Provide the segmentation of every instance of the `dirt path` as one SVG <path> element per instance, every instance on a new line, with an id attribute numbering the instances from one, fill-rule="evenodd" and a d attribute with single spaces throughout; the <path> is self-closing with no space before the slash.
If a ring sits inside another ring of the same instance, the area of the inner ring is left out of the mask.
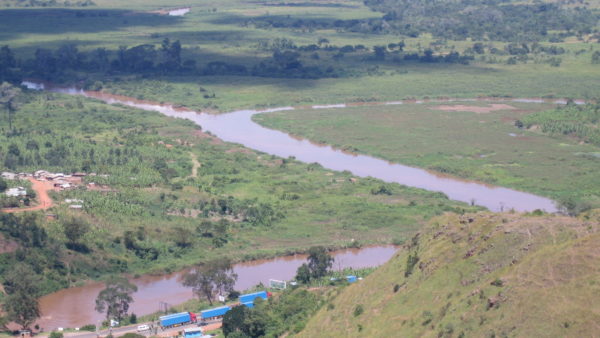
<path id="1" fill-rule="evenodd" d="M 46 181 L 41 181 L 31 178 L 27 178 L 32 184 L 32 189 L 36 192 L 38 203 L 38 205 L 30 207 L 24 208 L 12 208 L 2 209 L 2 212 L 9 213 L 13 213 L 30 211 L 45 210 L 51 208 L 54 204 L 51 198 L 49 197 L 48 192 L 53 189 L 53 183 Z"/>
<path id="2" fill-rule="evenodd" d="M 201 166 L 201 164 L 197 159 L 197 158 L 195 154 L 191 152 L 190 154 L 192 161 L 193 166 L 192 169 L 191 175 L 187 177 L 193 178 L 196 178 L 197 176 L 198 170 Z"/>

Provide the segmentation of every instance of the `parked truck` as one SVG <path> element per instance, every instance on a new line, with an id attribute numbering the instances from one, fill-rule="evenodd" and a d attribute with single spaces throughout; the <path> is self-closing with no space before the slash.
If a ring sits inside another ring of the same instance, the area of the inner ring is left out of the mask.
<path id="1" fill-rule="evenodd" d="M 160 325 L 164 328 L 166 328 L 175 326 L 188 324 L 195 323 L 197 319 L 196 314 L 189 312 L 184 312 L 180 313 L 172 314 L 159 317 Z"/>
<path id="2" fill-rule="evenodd" d="M 216 308 L 201 311 L 201 316 L 202 320 L 204 320 L 216 318 L 224 316 L 227 312 L 231 310 L 231 306 L 224 306 Z"/>
<path id="3" fill-rule="evenodd" d="M 248 294 L 240 295 L 239 297 L 239 301 L 242 305 L 243 304 L 251 302 L 253 303 L 256 298 L 262 298 L 266 300 L 270 295 L 270 294 L 265 291 L 259 291 L 261 292 L 257 292 Z"/>

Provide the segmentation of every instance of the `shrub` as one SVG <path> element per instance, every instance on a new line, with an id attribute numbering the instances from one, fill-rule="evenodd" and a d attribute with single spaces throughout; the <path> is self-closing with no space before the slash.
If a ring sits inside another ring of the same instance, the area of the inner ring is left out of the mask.
<path id="1" fill-rule="evenodd" d="M 49 338 L 63 338 L 64 336 L 62 332 L 60 332 L 52 331 L 49 336 Z"/>
<path id="2" fill-rule="evenodd" d="M 364 311 L 364 309 L 362 305 L 360 304 L 358 304 L 355 308 L 353 313 L 355 317 L 357 317 L 361 315 Z"/>
<path id="3" fill-rule="evenodd" d="M 502 287 L 503 285 L 503 281 L 500 279 L 499 278 L 495 279 L 495 280 L 491 282 L 491 285 L 499 287 Z"/>
<path id="4" fill-rule="evenodd" d="M 82 331 L 86 331 L 95 332 L 96 328 L 97 327 L 93 324 L 88 324 L 83 326 L 79 329 Z"/>

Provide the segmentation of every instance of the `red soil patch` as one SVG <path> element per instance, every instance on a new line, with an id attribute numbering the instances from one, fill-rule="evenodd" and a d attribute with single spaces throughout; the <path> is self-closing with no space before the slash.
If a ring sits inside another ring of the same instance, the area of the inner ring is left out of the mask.
<path id="1" fill-rule="evenodd" d="M 239 153 L 248 154 L 252 154 L 255 153 L 251 150 L 246 148 L 233 148 L 228 150 L 227 149 L 226 153 Z"/>
<path id="2" fill-rule="evenodd" d="M 489 113 L 494 111 L 503 110 L 513 110 L 517 108 L 506 104 L 489 104 L 487 107 L 481 106 L 456 105 L 443 105 L 432 107 L 432 109 L 446 111 L 451 111 L 472 112 L 479 114 L 484 113 Z"/>
<path id="3" fill-rule="evenodd" d="M 24 208 L 9 208 L 1 210 L 6 213 L 12 213 L 21 212 L 42 210 L 46 210 L 50 208 L 54 205 L 52 200 L 47 193 L 54 188 L 52 183 L 47 181 L 39 181 L 32 178 L 28 178 L 32 184 L 32 188 L 37 194 L 38 205 L 30 207 Z"/>

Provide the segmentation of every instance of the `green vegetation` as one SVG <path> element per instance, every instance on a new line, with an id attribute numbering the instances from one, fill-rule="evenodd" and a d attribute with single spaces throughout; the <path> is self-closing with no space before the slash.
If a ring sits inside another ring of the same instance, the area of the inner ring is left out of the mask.
<path id="1" fill-rule="evenodd" d="M 518 336 L 589 336 L 595 332 L 599 314 L 589 311 L 588 304 L 597 302 L 600 292 L 596 278 L 600 259 L 595 248 L 600 234 L 600 218 L 597 212 L 586 214 L 584 219 L 548 215 L 523 217 L 517 215 L 481 213 L 464 215 L 445 215 L 435 219 L 423 229 L 415 240 L 418 244 L 420 261 L 409 276 L 405 277 L 406 265 L 412 250 L 408 247 L 361 282 L 350 285 L 331 301 L 332 306 L 323 307 L 311 318 L 299 337 L 375 337 L 398 336 L 406 337 L 423 336 L 453 337 Z"/>
<path id="2" fill-rule="evenodd" d="M 517 331 L 528 337 L 543 331 L 536 323 L 564 323 L 547 331 L 559 335 L 589 336 L 588 321 L 593 315 L 565 302 L 545 321 L 536 309 L 505 311 L 505 295 L 514 292 L 514 301 L 529 299 L 526 289 L 545 301 L 564 291 L 589 300 L 596 284 L 578 279 L 579 287 L 556 290 L 513 286 L 501 269 L 520 274 L 552 263 L 552 255 L 579 240 L 557 234 L 582 235 L 578 229 L 555 227 L 550 235 L 558 245 L 539 248 L 540 265 L 523 262 L 523 270 L 507 267 L 508 257 L 523 257 L 525 250 L 494 237 L 493 257 L 474 250 L 487 265 L 481 267 L 468 258 L 451 260 L 464 243 L 465 223 L 452 228 L 453 246 L 436 238 L 413 236 L 430 219 L 448 212 L 460 214 L 477 210 L 434 193 L 328 171 L 316 166 L 252 151 L 214 138 L 193 123 L 94 100 L 43 92 L 35 93 L 17 87 L 22 79 L 33 78 L 212 112 L 276 106 L 389 101 L 408 98 L 453 97 L 501 97 L 594 98 L 600 85 L 599 2 L 490 0 L 422 1 L 394 0 L 269 1 L 213 0 L 194 3 L 189 14 L 179 17 L 166 15 L 169 9 L 191 6 L 188 0 L 8 0 L 0 3 L 0 170 L 19 172 L 47 171 L 88 174 L 75 189 L 50 192 L 56 204 L 50 211 L 15 215 L 0 214 L 0 233 L 9 246 L 0 255 L 0 280 L 7 286 L 13 267 L 25 266 L 37 286 L 26 300 L 91 279 L 125 273 L 167 272 L 222 257 L 237 261 L 305 251 L 312 246 L 343 247 L 374 243 L 404 242 L 413 237 L 409 250 L 364 284 L 378 286 L 369 292 L 389 291 L 378 308 L 367 298 L 347 304 L 346 295 L 331 303 L 328 295 L 295 290 L 237 315 L 244 320 L 228 332 L 255 335 L 280 335 L 301 331 L 308 316 L 318 309 L 336 315 L 322 325 L 333 327 L 345 319 L 351 324 L 338 329 L 347 336 L 405 332 L 409 335 L 501 335 L 528 315 L 535 325 Z M 433 170 L 557 198 L 572 215 L 600 206 L 598 161 L 597 106 L 555 108 L 514 102 L 515 109 L 486 114 L 438 111 L 431 105 L 357 108 L 340 111 L 298 111 L 256 116 L 261 123 L 343 148 Z M 485 277 L 463 285 L 457 295 L 452 273 L 428 270 L 446 261 L 466 276 L 484 270 Z M 0 207 L 36 204 L 28 181 L 0 181 L 0 190 L 17 186 L 28 187 L 29 197 L 0 199 Z M 545 218 L 534 213 L 521 220 L 506 215 L 535 238 L 551 238 L 533 225 Z M 320 282 L 316 266 L 305 265 L 306 282 Z M 476 283 L 482 292 L 466 297 L 468 284 Z M 366 318 L 388 305 L 394 314 Z M 71 209 L 65 199 L 82 200 L 83 209 Z M 459 322 L 455 306 L 472 310 Z M 523 243 L 522 233 L 512 229 L 509 236 Z M 556 279 L 559 284 L 580 272 L 568 270 L 569 276 Z M 317 329 L 313 322 L 306 332 L 337 332 Z M 399 302 L 383 302 L 391 297 L 402 298 Z M 475 232 L 473 240 L 486 247 Z M 395 268 L 393 280 L 384 275 Z M 526 285 L 534 276 L 518 280 Z M 414 287 L 424 291 L 406 295 Z M 361 287 L 353 284 L 345 293 Z M 403 323 L 400 329 L 389 323 Z"/>
<path id="3" fill-rule="evenodd" d="M 530 129 L 538 126 L 543 133 L 553 135 L 565 135 L 574 137 L 585 142 L 593 144 L 600 147 L 600 104 L 590 104 L 579 106 L 571 103 L 563 107 L 557 107 L 556 109 L 527 115 L 522 119 L 515 122 L 518 127 Z"/>
<path id="4" fill-rule="evenodd" d="M 132 294 L 137 291 L 137 287 L 129 282 L 127 279 L 119 277 L 111 277 L 105 281 L 106 287 L 97 295 L 96 301 L 95 310 L 101 313 L 106 313 L 106 320 L 113 319 L 120 322 L 123 317 L 128 314 L 129 304 L 133 301 Z"/>
<path id="5" fill-rule="evenodd" d="M 49 93 L 24 92 L 20 99 L 23 103 L 13 118 L 13 129 L 0 134 L 0 162 L 3 171 L 30 172 L 42 169 L 68 173 L 83 171 L 89 174 L 78 188 L 50 193 L 57 204 L 50 212 L 56 216 L 48 220 L 38 213 L 19 216 L 0 214 L 0 230 L 7 239 L 17 242 L 17 249 L 0 255 L 0 271 L 3 277 L 13 264 L 24 262 L 32 267 L 41 280 L 40 295 L 66 287 L 86 279 L 98 279 L 108 274 L 170 271 L 225 255 L 235 261 L 245 260 L 303 251 L 314 245 L 333 247 L 354 246 L 352 238 L 360 238 L 362 243 L 388 243 L 408 237 L 428 219 L 447 211 L 462 212 L 473 208 L 449 200 L 440 194 L 394 185 L 391 195 L 371 195 L 370 191 L 382 182 L 370 179 L 352 180 L 349 173 L 333 173 L 311 165 L 258 153 L 222 142 L 202 132 L 192 122 L 164 117 L 157 113 L 107 105 L 94 100 Z M 65 199 L 83 200 L 83 211 L 69 209 Z M 192 153 L 201 164 L 192 177 Z M 1 122 L 7 126 L 6 116 Z"/>
<path id="6" fill-rule="evenodd" d="M 40 291 L 38 286 L 39 282 L 35 273 L 30 266 L 21 263 L 14 266 L 4 277 L 4 290 L 7 295 L 5 300 L 3 309 L 6 311 L 8 319 L 18 324 L 24 329 L 29 329 L 36 319 L 40 316 L 40 312 L 37 300 L 37 296 Z"/>
<path id="7" fill-rule="evenodd" d="M 192 288 L 193 292 L 197 295 L 199 299 L 206 299 L 212 307 L 215 295 L 230 294 L 234 292 L 234 286 L 238 275 L 234 273 L 230 261 L 226 259 L 217 259 L 212 261 L 204 263 L 187 272 L 184 277 L 183 285 Z"/>
<path id="8" fill-rule="evenodd" d="M 570 211 L 600 206 L 598 158 L 598 147 L 593 144 L 582 144 L 570 137 L 549 137 L 530 130 L 520 130 L 514 126 L 519 124 L 578 125 L 574 133 L 583 139 L 596 133 L 597 115 L 595 105 L 581 106 L 570 105 L 552 110 L 552 105 L 511 102 L 496 107 L 500 110 L 491 109 L 493 102 L 453 102 L 447 103 L 407 104 L 391 106 L 361 106 L 342 109 L 312 110 L 300 110 L 260 114 L 253 117 L 258 122 L 268 127 L 282 130 L 321 143 L 331 144 L 342 149 L 368 154 L 395 162 L 429 169 L 442 173 L 532 192 L 550 197 L 561 202 Z"/>
<path id="9" fill-rule="evenodd" d="M 319 279 L 326 275 L 327 275 L 333 264 L 334 258 L 329 255 L 325 247 L 320 246 L 318 247 L 311 247 L 308 251 L 308 263 L 304 263 L 298 268 L 296 278 L 299 281 L 303 283 L 308 283 L 312 280 Z"/>
<path id="10" fill-rule="evenodd" d="M 593 62 L 597 53 L 598 23 L 597 3 L 567 4 L 532 4 L 513 1 L 469 1 L 417 3 L 406 1 L 359 1 L 313 3 L 279 2 L 250 3 L 237 0 L 214 1 L 195 6 L 183 18 L 157 14 L 157 10 L 190 5 L 186 2 L 161 0 L 120 2 L 105 0 L 95 2 L 97 6 L 76 8 L 44 8 L 10 9 L 0 10 L 0 36 L 7 47 L 0 52 L 0 78 L 17 82 L 21 77 L 34 76 L 137 97 L 185 105 L 191 108 L 224 111 L 232 109 L 279 105 L 392 100 L 405 97 L 444 96 L 472 97 L 482 95 L 586 97 L 596 95 L 600 70 Z M 438 16 L 442 11 L 444 20 L 430 20 L 429 16 Z M 469 2 L 469 12 L 459 10 Z M 400 9 L 412 14 L 400 15 Z"/>
<path id="11" fill-rule="evenodd" d="M 326 289 L 310 291 L 302 288 L 286 290 L 282 293 L 278 294 L 266 301 L 261 298 L 256 300 L 254 308 L 248 308 L 244 306 L 235 307 L 225 315 L 223 322 L 223 332 L 226 337 L 278 337 L 287 334 L 300 332 L 303 328 L 309 318 L 330 298 L 335 294 L 337 289 Z"/>

